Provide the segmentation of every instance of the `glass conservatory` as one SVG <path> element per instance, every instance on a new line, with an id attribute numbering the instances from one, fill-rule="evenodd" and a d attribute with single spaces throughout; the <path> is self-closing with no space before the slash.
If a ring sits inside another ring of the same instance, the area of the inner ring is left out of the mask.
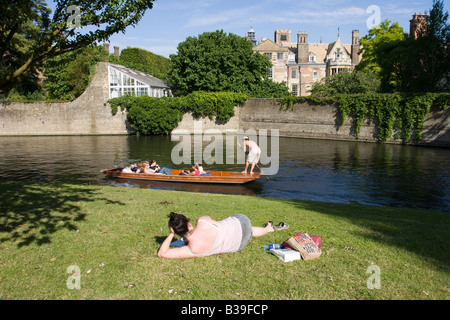
<path id="1" fill-rule="evenodd" d="M 108 70 L 109 78 L 109 94 L 110 98 L 114 98 L 124 96 L 126 95 L 139 96 L 145 95 L 153 97 L 173 96 L 169 85 L 161 80 L 147 73 L 130 69 L 123 66 L 117 65 L 109 64 Z"/>

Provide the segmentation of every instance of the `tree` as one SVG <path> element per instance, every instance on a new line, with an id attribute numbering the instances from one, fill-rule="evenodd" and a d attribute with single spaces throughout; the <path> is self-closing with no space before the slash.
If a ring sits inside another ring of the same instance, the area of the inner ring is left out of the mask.
<path id="1" fill-rule="evenodd" d="M 86 89 L 95 72 L 95 68 L 98 62 L 108 60 L 108 53 L 103 46 L 90 46 L 71 52 L 69 52 L 54 58 L 47 60 L 44 66 L 44 75 L 46 78 L 43 85 L 48 93 L 48 98 L 52 99 L 73 100 L 82 94 Z"/>
<path id="2" fill-rule="evenodd" d="M 382 69 L 380 73 L 382 83 L 383 91 L 424 92 L 435 92 L 444 91 L 448 92 L 450 89 L 450 26 L 448 22 L 448 12 L 444 12 L 443 6 L 443 2 L 435 0 L 423 27 L 419 28 L 417 35 L 412 35 L 402 40 L 393 41 L 383 44 L 375 50 L 376 57 Z"/>
<path id="3" fill-rule="evenodd" d="M 368 34 L 360 39 L 361 48 L 358 54 L 362 54 L 362 60 L 355 68 L 359 71 L 369 71 L 373 72 L 377 74 L 381 71 L 375 51 L 382 45 L 393 41 L 402 40 L 406 37 L 402 29 L 397 22 L 391 24 L 390 20 L 385 20 L 379 24 L 381 25 L 373 27 L 369 30 Z"/>
<path id="4" fill-rule="evenodd" d="M 88 46 L 97 41 L 105 41 L 112 35 L 119 32 L 124 32 L 127 27 L 137 25 L 147 9 L 151 9 L 155 0 L 104 0 L 96 1 L 72 0 L 57 0 L 55 10 L 51 18 L 49 9 L 43 0 L 0 0 L 0 6 L 2 14 L 0 18 L 0 57 L 2 64 L 0 71 L 0 94 L 12 88 L 30 74 L 40 67 L 47 59 Z"/>
<path id="5" fill-rule="evenodd" d="M 320 82 L 316 82 L 311 89 L 311 95 L 326 97 L 341 94 L 347 94 L 370 93 L 379 91 L 380 85 L 380 78 L 373 72 L 368 71 L 368 72 L 353 70 L 355 71 L 348 71 L 340 72 L 331 76 L 323 78 Z"/>
<path id="6" fill-rule="evenodd" d="M 424 69 L 417 78 L 412 78 L 418 80 L 412 88 L 414 90 L 418 87 L 424 86 L 429 91 L 449 91 L 450 87 L 450 25 L 448 21 L 449 13 L 444 11 L 444 2 L 434 0 L 432 9 L 430 11 L 426 23 L 425 28 L 421 29 L 416 40 L 420 54 L 416 56 L 421 58 L 416 60 L 416 66 Z"/>
<path id="7" fill-rule="evenodd" d="M 158 78 L 164 81 L 167 81 L 167 74 L 170 68 L 170 60 L 162 56 L 158 55 L 146 50 L 138 48 L 128 48 L 121 51 L 120 56 L 118 63 L 130 68 L 137 70 L 142 71 L 149 73 Z"/>
<path id="8" fill-rule="evenodd" d="M 227 34 L 222 30 L 213 32 L 206 32 L 196 37 L 189 37 L 178 45 L 178 54 L 170 56 L 171 62 L 171 68 L 168 75 L 168 81 L 173 85 L 176 92 L 183 95 L 196 91 L 218 91 L 241 92 L 251 95 L 263 85 L 267 88 L 279 87 L 283 84 L 272 83 L 268 85 L 267 82 L 274 82 L 268 79 L 268 70 L 272 65 L 269 59 L 252 50 L 252 44 L 249 40 L 234 34 Z"/>

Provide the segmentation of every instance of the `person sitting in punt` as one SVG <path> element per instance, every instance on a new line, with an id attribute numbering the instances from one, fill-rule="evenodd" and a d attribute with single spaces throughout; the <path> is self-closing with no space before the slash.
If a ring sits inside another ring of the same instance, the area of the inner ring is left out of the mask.
<path id="1" fill-rule="evenodd" d="M 248 217 L 242 214 L 236 214 L 221 221 L 216 221 L 208 216 L 198 217 L 195 228 L 186 216 L 172 212 L 169 214 L 169 227 L 170 233 L 164 241 L 157 253 L 158 257 L 179 259 L 208 256 L 218 254 L 236 252 L 242 250 L 253 237 L 259 237 L 274 231 L 273 223 L 269 220 L 264 227 L 253 227 Z M 170 247 L 175 234 L 183 238 L 187 245 L 173 248 Z"/>
<path id="2" fill-rule="evenodd" d="M 153 173 L 149 170 L 148 163 L 149 162 L 139 162 L 137 163 L 138 171 L 137 169 L 136 173 Z"/>
<path id="3" fill-rule="evenodd" d="M 137 164 L 136 163 L 132 163 L 134 164 L 131 164 L 127 166 L 122 169 L 122 172 L 127 173 L 133 173 L 135 172 L 137 168 Z"/>
<path id="4" fill-rule="evenodd" d="M 149 161 L 150 165 L 149 167 L 153 172 L 154 173 L 158 173 L 167 175 L 171 175 L 173 174 L 170 169 L 165 167 L 161 168 L 160 167 L 156 162 L 156 160 L 151 160 Z"/>
<path id="5" fill-rule="evenodd" d="M 205 172 L 202 165 L 198 163 L 194 163 L 194 166 L 198 167 L 198 169 L 200 173 L 200 175 Z"/>
<path id="6" fill-rule="evenodd" d="M 193 164 L 197 166 L 200 173 L 198 174 L 201 176 L 211 176 L 211 173 L 208 171 L 206 171 L 204 170 L 202 165 L 198 163 Z"/>
<path id="7" fill-rule="evenodd" d="M 188 175 L 199 176 L 201 172 L 200 173 L 199 165 L 196 163 L 195 163 L 190 171 L 186 170 L 184 170 L 178 175 Z"/>

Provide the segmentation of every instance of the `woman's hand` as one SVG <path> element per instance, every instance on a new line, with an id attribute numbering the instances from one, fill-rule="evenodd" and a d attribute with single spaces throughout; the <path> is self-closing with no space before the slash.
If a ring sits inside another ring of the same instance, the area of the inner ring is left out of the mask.
<path id="1" fill-rule="evenodd" d="M 178 248 L 170 248 L 170 244 L 172 241 L 175 233 L 172 227 L 170 227 L 170 233 L 169 235 L 162 244 L 157 254 L 159 256 L 157 257 L 168 258 L 176 258 L 180 259 L 187 258 L 191 258 L 196 257 L 189 250 L 186 245 L 185 246 Z"/>

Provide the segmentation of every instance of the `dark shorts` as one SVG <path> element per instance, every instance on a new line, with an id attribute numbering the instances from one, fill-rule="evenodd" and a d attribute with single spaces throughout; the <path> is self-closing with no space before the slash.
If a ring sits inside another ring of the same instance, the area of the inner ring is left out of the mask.
<path id="1" fill-rule="evenodd" d="M 236 214 L 232 216 L 235 217 L 240 221 L 242 229 L 242 237 L 241 244 L 238 250 L 239 251 L 243 249 L 244 249 L 247 244 L 252 238 L 252 226 L 250 221 L 248 217 L 242 214 Z"/>

